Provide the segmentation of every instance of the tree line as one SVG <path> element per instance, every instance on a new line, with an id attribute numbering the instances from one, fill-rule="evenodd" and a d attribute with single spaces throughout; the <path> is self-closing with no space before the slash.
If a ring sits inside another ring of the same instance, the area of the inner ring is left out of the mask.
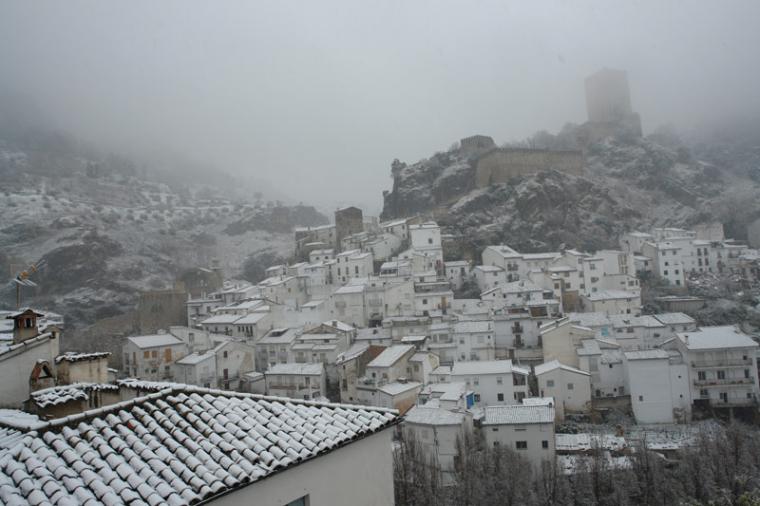
<path id="1" fill-rule="evenodd" d="M 733 423 L 710 431 L 700 431 L 691 445 L 667 456 L 646 448 L 646 441 L 641 441 L 627 452 L 625 459 L 614 461 L 603 448 L 595 447 L 576 463 L 571 474 L 560 468 L 556 462 L 544 462 L 538 470 L 514 450 L 502 447 L 488 448 L 476 434 L 471 433 L 457 441 L 457 454 L 451 469 L 441 469 L 437 461 L 414 436 L 412 431 L 401 431 L 394 453 L 395 506 L 610 506 L 615 505 L 760 506 L 760 432 L 754 427 Z"/>

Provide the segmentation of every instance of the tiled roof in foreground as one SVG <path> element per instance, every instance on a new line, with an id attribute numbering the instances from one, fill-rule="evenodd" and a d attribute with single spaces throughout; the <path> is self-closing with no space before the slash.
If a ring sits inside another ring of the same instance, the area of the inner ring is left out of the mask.
<path id="1" fill-rule="evenodd" d="M 70 417 L 17 427 L 21 435 L 16 443 L 0 449 L 0 505 L 45 504 L 67 505 L 80 504 L 181 505 L 199 502 L 264 478 L 276 472 L 331 451 L 396 423 L 398 412 L 388 409 L 321 403 L 174 385 L 155 393 Z"/>

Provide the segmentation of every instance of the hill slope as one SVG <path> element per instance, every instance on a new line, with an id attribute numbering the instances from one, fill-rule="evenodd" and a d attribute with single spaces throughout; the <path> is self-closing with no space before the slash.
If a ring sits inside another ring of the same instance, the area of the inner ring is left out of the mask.
<path id="1" fill-rule="evenodd" d="M 754 170 L 739 170 L 710 159 L 696 159 L 692 152 L 725 154 L 718 144 L 712 149 L 692 149 L 673 135 L 658 134 L 647 138 L 630 141 L 608 139 L 591 147 L 586 154 L 585 175 L 575 176 L 555 171 L 549 171 L 478 189 L 473 185 L 475 159 L 456 148 L 410 165 L 395 161 L 392 170 L 394 181 L 393 190 L 384 194 L 384 219 L 419 213 L 433 216 L 459 240 L 463 250 L 452 252 L 477 258 L 484 244 L 504 242 L 526 251 L 557 248 L 562 244 L 587 250 L 616 247 L 619 235 L 627 230 L 657 226 L 690 226 L 703 222 L 720 221 L 726 224 L 726 233 L 738 239 L 746 238 L 746 225 L 760 216 L 760 184 L 754 179 Z M 736 146 L 749 145 L 732 142 L 734 150 L 729 158 L 741 158 L 742 166 L 759 167 L 760 156 L 750 157 Z M 542 132 L 544 144 L 535 147 L 551 148 L 554 138 Z"/>

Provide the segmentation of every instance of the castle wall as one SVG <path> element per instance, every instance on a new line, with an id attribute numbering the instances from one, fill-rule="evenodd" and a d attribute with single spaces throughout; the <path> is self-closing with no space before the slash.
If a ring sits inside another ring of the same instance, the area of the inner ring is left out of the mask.
<path id="1" fill-rule="evenodd" d="M 482 156 L 478 161 L 476 167 L 476 186 L 480 188 L 490 184 L 507 182 L 514 177 L 530 175 L 543 171 L 552 169 L 580 176 L 583 172 L 584 160 L 581 151 L 557 151 L 526 149 L 498 149 L 490 152 Z"/>

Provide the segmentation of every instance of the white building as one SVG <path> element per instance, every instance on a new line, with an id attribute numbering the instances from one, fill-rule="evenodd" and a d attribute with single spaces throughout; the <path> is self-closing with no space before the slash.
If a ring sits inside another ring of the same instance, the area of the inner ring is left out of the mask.
<path id="1" fill-rule="evenodd" d="M 504 447 L 515 451 L 538 469 L 543 461 L 553 462 L 555 457 L 555 448 L 554 425 L 555 417 L 554 408 L 549 406 L 517 405 L 510 406 L 490 406 L 485 408 L 482 424 L 482 431 L 487 445 L 493 447 Z"/>
<path id="2" fill-rule="evenodd" d="M 127 403 L 119 403 L 63 419 L 35 422 L 35 430 L 30 432 L 25 424 L 3 428 L 5 438 L 16 442 L 4 450 L 0 468 L 4 504 L 161 504 L 184 505 L 204 502 L 222 506 L 231 505 L 284 506 L 371 504 L 378 506 L 394 506 L 391 433 L 398 420 L 393 410 L 319 403 L 201 389 L 197 387 L 157 387 L 148 395 L 141 394 Z M 72 448 L 88 446 L 88 441 L 99 449 L 86 452 L 98 463 L 95 468 L 72 456 Z M 31 462 L 35 462 L 35 472 L 18 472 Z M 337 476 L 344 486 L 335 486 Z"/>
<path id="3" fill-rule="evenodd" d="M 596 399 L 603 398 L 613 398 L 628 395 L 627 384 L 627 379 L 623 363 L 623 353 L 619 344 L 611 340 L 598 338 L 583 340 L 581 347 L 577 349 L 579 368 L 590 373 L 591 377 L 592 398 Z"/>
<path id="4" fill-rule="evenodd" d="M 455 323 L 453 327 L 453 337 L 457 345 L 456 360 L 467 361 L 486 361 L 495 359 L 495 352 L 493 322 L 490 320 L 464 320 Z"/>
<path id="5" fill-rule="evenodd" d="M 280 363 L 272 366 L 264 373 L 266 383 L 267 395 L 307 400 L 323 398 L 326 392 L 326 374 L 322 363 Z"/>
<path id="6" fill-rule="evenodd" d="M 581 304 L 585 311 L 603 313 L 608 315 L 619 314 L 636 315 L 640 313 L 641 309 L 641 298 L 639 293 L 635 292 L 620 290 L 604 290 L 581 296 Z"/>
<path id="7" fill-rule="evenodd" d="M 577 368 L 566 365 L 555 360 L 535 366 L 534 371 L 537 380 L 539 397 L 553 397 L 557 420 L 564 420 L 566 412 L 582 413 L 590 411 L 591 405 L 591 377 L 590 373 Z"/>
<path id="8" fill-rule="evenodd" d="M 52 365 L 54 360 L 59 354 L 59 336 L 57 332 L 46 332 L 40 333 L 38 327 L 38 318 L 45 316 L 32 310 L 24 310 L 8 314 L 7 319 L 13 321 L 13 336 L 12 341 L 0 343 L 0 401 L 0 406 L 18 408 L 29 397 L 31 373 L 40 360 Z"/>
<path id="9" fill-rule="evenodd" d="M 472 429 L 472 414 L 466 411 L 453 411 L 439 407 L 427 405 L 423 406 L 415 406 L 408 411 L 404 417 L 403 428 L 405 434 L 419 442 L 427 455 L 436 458 L 439 466 L 443 473 L 442 478 L 445 483 L 450 483 L 453 479 L 454 460 L 457 455 L 457 441 L 462 440 Z"/>
<path id="10" fill-rule="evenodd" d="M 454 290 L 460 290 L 465 281 L 469 279 L 471 274 L 471 263 L 465 260 L 459 260 L 457 261 L 444 262 L 445 274 L 446 279 L 450 282 L 451 286 Z"/>
<path id="11" fill-rule="evenodd" d="M 691 396 L 687 366 L 678 352 L 673 355 L 662 349 L 624 352 L 624 364 L 633 411 L 637 424 L 685 422 L 690 419 L 691 403 Z"/>
<path id="12" fill-rule="evenodd" d="M 643 244 L 641 253 L 645 256 L 652 259 L 652 272 L 674 286 L 685 286 L 685 276 L 682 256 L 684 247 L 689 245 L 687 240 L 685 245 L 683 241 L 667 241 L 654 243 L 648 242 Z"/>
<path id="13" fill-rule="evenodd" d="M 506 284 L 509 278 L 507 272 L 501 266 L 483 265 L 477 265 L 472 269 L 472 274 L 481 293 L 486 292 L 496 287 Z"/>
<path id="14" fill-rule="evenodd" d="M 479 407 L 494 405 L 505 405 L 518 403 L 524 398 L 528 396 L 528 383 L 529 369 L 514 366 L 511 360 L 493 360 L 491 361 L 455 362 L 452 366 L 448 382 L 462 382 L 474 395 L 474 404 Z"/>
<path id="15" fill-rule="evenodd" d="M 677 333 L 677 337 L 665 346 L 671 347 L 675 346 L 681 353 L 689 367 L 689 378 L 694 406 L 707 407 L 737 407 L 756 406 L 759 396 L 757 358 L 758 343 L 734 326 L 716 326 L 714 327 L 703 327 L 695 331 Z"/>
<path id="16" fill-rule="evenodd" d="M 170 334 L 159 334 L 155 335 L 148 335 L 127 337 L 122 348 L 123 354 L 123 367 L 128 376 L 140 379 L 157 381 L 173 379 L 172 364 L 187 354 L 187 344 Z"/>
<path id="17" fill-rule="evenodd" d="M 332 264 L 333 270 L 333 279 L 336 284 L 344 284 L 353 278 L 365 278 L 373 274 L 373 260 L 372 253 L 366 252 L 364 253 L 357 249 L 345 251 L 335 256 L 335 264 Z"/>

